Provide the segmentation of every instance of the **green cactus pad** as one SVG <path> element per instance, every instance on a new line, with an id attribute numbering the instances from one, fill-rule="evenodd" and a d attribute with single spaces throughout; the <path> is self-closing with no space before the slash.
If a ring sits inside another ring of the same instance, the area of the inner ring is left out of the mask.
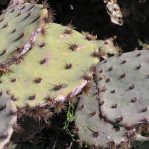
<path id="1" fill-rule="evenodd" d="M 120 127 L 119 129 L 114 128 L 112 125 L 100 118 L 99 117 L 99 110 L 98 101 L 96 98 L 97 91 L 93 88 L 95 88 L 95 84 L 94 86 L 93 84 L 92 89 L 88 94 L 89 95 L 84 95 L 84 94 L 80 96 L 80 99 L 75 115 L 76 116 L 75 121 L 79 136 L 81 141 L 86 143 L 91 146 L 93 146 L 99 148 L 113 147 L 114 149 L 119 146 L 123 147 L 128 145 L 128 138 L 126 137 L 127 131 L 126 129 Z"/>
<path id="2" fill-rule="evenodd" d="M 1 40 L 0 49 L 0 63 L 3 67 L 4 63 L 6 65 L 12 62 L 11 58 L 17 56 L 15 55 L 21 55 L 25 53 L 23 50 L 25 48 L 27 49 L 28 47 L 27 46 L 32 43 L 34 39 L 33 34 L 35 34 L 35 31 L 44 24 L 44 22 L 43 18 L 46 17 L 47 13 L 47 11 L 48 10 L 44 9 L 43 5 L 33 4 L 27 3 L 24 3 L 20 4 L 14 6 L 16 7 L 11 7 L 9 6 L 7 10 L 5 12 L 4 11 L 0 17 L 0 42 Z M 13 58 L 13 62 L 14 61 L 14 58 Z"/>
<path id="3" fill-rule="evenodd" d="M 101 112 L 104 118 L 107 119 L 112 122 L 117 123 L 126 127 L 131 127 L 145 123 L 149 121 L 149 102 L 148 98 L 149 82 L 149 66 L 148 68 L 149 60 L 149 51 L 147 50 L 143 50 L 141 51 L 135 51 L 112 57 L 108 59 L 97 65 L 95 73 L 96 77 L 97 87 L 99 91 L 99 99 Z"/>
<path id="4" fill-rule="evenodd" d="M 87 32 L 81 32 L 85 35 L 85 39 L 89 40 L 90 41 L 94 41 L 94 42 L 97 46 L 99 49 L 99 55 L 104 58 L 106 58 L 108 54 L 110 54 L 114 55 L 118 54 L 122 52 L 122 49 L 119 47 L 118 46 L 115 42 L 114 44 L 114 40 L 117 38 L 114 36 L 110 38 L 106 38 L 103 40 L 96 40 L 97 36 L 95 35 L 90 34 Z"/>
<path id="5" fill-rule="evenodd" d="M 67 95 L 73 96 L 79 92 L 85 85 L 89 78 L 88 75 L 92 73 L 88 71 L 92 65 L 93 66 L 99 62 L 98 58 L 93 56 L 92 54 L 96 49 L 95 45 L 91 42 L 85 39 L 83 35 L 73 30 L 71 34 L 67 34 L 66 31 L 67 27 L 52 23 L 47 26 L 46 34 L 44 37 L 40 37 L 36 40 L 37 42 L 35 48 L 29 51 L 24 57 L 24 58 L 19 65 L 15 64 L 10 67 L 11 73 L 5 74 L 1 77 L 1 82 L 0 90 L 7 90 L 12 96 L 17 106 L 25 106 L 27 103 L 31 106 L 35 106 L 47 102 L 51 98 L 64 100 Z M 68 94 L 72 92 L 72 95 Z"/>
<path id="6" fill-rule="evenodd" d="M 14 104 L 10 99 L 10 96 L 5 93 L 2 93 L 1 91 L 0 96 L 0 148 L 2 149 L 6 143 L 8 143 L 10 139 L 13 132 L 13 126 L 16 122 L 17 118 L 16 113 L 16 108 Z"/>

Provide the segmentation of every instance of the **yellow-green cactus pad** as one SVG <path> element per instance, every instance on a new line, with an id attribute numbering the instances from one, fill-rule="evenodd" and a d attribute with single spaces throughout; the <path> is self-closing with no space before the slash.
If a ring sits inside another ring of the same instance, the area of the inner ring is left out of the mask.
<path id="1" fill-rule="evenodd" d="M 97 52 L 96 51 L 96 46 L 92 42 L 85 39 L 83 35 L 79 33 L 74 30 L 68 33 L 68 27 L 64 27 L 57 24 L 52 23 L 47 26 L 46 34 L 44 37 L 40 36 L 36 41 L 37 42 L 35 48 L 31 50 L 24 56 L 23 61 L 19 65 L 15 64 L 10 67 L 11 72 L 3 75 L 1 78 L 0 90 L 5 90 L 11 95 L 17 106 L 24 106 L 27 104 L 34 106 L 42 104 L 46 102 L 53 97 L 56 100 L 64 100 L 68 94 L 72 96 L 76 95 L 83 87 L 90 78 L 88 75 L 92 73 L 88 71 L 96 65 L 99 60 L 93 53 Z"/>
<path id="2" fill-rule="evenodd" d="M 100 57 L 106 59 L 108 56 L 108 54 L 115 55 L 119 54 L 123 51 L 122 50 L 121 48 L 114 44 L 114 37 L 110 38 L 108 38 L 104 40 L 99 40 L 95 41 L 98 47 L 99 47 Z"/>
<path id="3" fill-rule="evenodd" d="M 27 49 L 28 44 L 33 42 L 33 36 L 36 30 L 44 24 L 44 19 L 47 15 L 47 10 L 43 8 L 45 7 L 42 5 L 26 3 L 21 3 L 23 4 L 19 4 L 12 7 L 9 6 L 7 10 L 1 14 L 3 15 L 0 16 L 0 63 L 2 67 L 4 64 L 7 65 L 13 61 L 14 61 L 15 54 L 16 55 L 21 55 L 26 52 L 22 52 L 22 51 L 25 47 Z"/>

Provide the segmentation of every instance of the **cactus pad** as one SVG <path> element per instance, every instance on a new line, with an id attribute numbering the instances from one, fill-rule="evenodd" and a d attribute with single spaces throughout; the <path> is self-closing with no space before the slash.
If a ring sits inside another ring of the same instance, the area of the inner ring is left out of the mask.
<path id="1" fill-rule="evenodd" d="M 101 55 L 101 57 L 103 52 L 104 55 L 102 56 L 106 56 L 107 58 L 106 54 L 116 54 L 114 55 L 121 53 L 122 51 L 122 49 L 118 47 L 119 46 L 114 44 L 115 37 L 110 37 L 112 38 L 108 38 L 104 40 L 97 40 L 97 45 L 98 45 L 100 49 Z"/>
<path id="2" fill-rule="evenodd" d="M 126 136 L 127 132 L 128 131 L 123 128 L 120 127 L 117 131 L 110 123 L 104 121 L 103 119 L 99 118 L 99 111 L 98 100 L 96 99 L 96 95 L 97 93 L 95 89 L 94 90 L 95 86 L 94 84 L 92 87 L 92 89 L 88 95 L 82 95 L 80 96 L 80 100 L 75 114 L 76 118 L 75 120 L 77 129 L 78 130 L 78 134 L 80 138 L 80 140 L 88 144 L 89 145 L 99 148 L 113 147 L 114 148 L 117 146 L 127 146 L 127 143 L 128 139 Z"/>
<path id="3" fill-rule="evenodd" d="M 126 127 L 131 127 L 145 123 L 149 121 L 149 102 L 148 98 L 149 80 L 149 66 L 148 68 L 149 60 L 149 51 L 147 50 L 144 50 L 140 51 L 135 51 L 112 57 L 108 59 L 97 65 L 95 73 L 96 75 L 96 79 L 97 85 L 99 92 L 99 102 L 101 107 L 100 108 L 102 114 L 105 119 L 107 119 L 112 122 L 117 123 Z"/>
<path id="4" fill-rule="evenodd" d="M 16 108 L 14 104 L 10 99 L 9 95 L 5 94 L 1 92 L 0 97 L 0 148 L 2 149 L 6 143 L 8 143 L 13 132 L 13 126 L 16 122 L 17 117 L 16 114 Z"/>
<path id="5" fill-rule="evenodd" d="M 3 75 L 1 78 L 1 87 L 0 85 L 1 90 L 7 90 L 12 97 L 12 98 L 18 106 L 25 106 L 27 103 L 31 106 L 35 106 L 46 102 L 50 100 L 51 98 L 64 100 L 67 95 L 73 91 L 72 96 L 76 94 L 86 83 L 90 79 L 89 75 L 87 71 L 91 74 L 89 71 L 90 67 L 93 66 L 99 62 L 98 58 L 93 56 L 92 54 L 96 49 L 95 45 L 91 42 L 85 39 L 83 35 L 74 30 L 73 29 L 71 35 L 66 32 L 67 27 L 52 23 L 47 26 L 46 34 L 44 37 L 40 37 L 35 41 L 37 42 L 35 48 L 31 50 L 26 54 L 22 60 L 19 65 L 15 64 L 10 67 L 11 72 Z"/>
<path id="6" fill-rule="evenodd" d="M 25 46 L 27 46 L 26 44 L 33 42 L 32 39 L 33 33 L 40 27 L 44 24 L 44 22 L 43 18 L 46 17 L 47 13 L 47 11 L 48 10 L 44 9 L 43 5 L 33 4 L 27 3 L 24 3 L 20 4 L 14 6 L 16 7 L 11 7 L 9 6 L 7 10 L 5 12 L 4 11 L 0 17 L 0 42 L 1 40 L 0 49 L 0 64 L 6 64 L 11 61 L 12 62 L 10 59 L 16 55 L 20 55 L 20 54 Z"/>
<path id="7" fill-rule="evenodd" d="M 123 20 L 123 16 L 120 8 L 118 4 L 117 0 L 112 1 L 114 0 L 104 0 L 105 5 L 106 3 L 106 8 L 108 9 L 106 9 L 109 16 L 110 16 L 111 22 L 116 24 L 119 25 L 123 25 L 124 21 Z"/>

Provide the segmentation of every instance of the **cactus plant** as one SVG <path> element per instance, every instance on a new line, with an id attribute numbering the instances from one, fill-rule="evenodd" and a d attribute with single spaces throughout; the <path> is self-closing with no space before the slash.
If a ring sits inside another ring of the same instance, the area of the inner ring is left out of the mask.
<path id="1" fill-rule="evenodd" d="M 126 129 L 121 127 L 115 127 L 114 129 L 114 126 L 107 122 L 103 119 L 99 117 L 99 110 L 98 101 L 96 98 L 96 96 L 98 92 L 94 83 L 92 83 L 91 89 L 87 95 L 84 94 L 80 96 L 80 100 L 77 108 L 75 116 L 76 116 L 76 125 L 80 139 L 82 142 L 87 143 L 87 144 L 96 148 L 110 148 L 123 147 L 128 147 L 129 145 L 129 138 L 127 137 L 128 133 Z"/>
<path id="2" fill-rule="evenodd" d="M 73 97 L 82 91 L 87 91 L 86 93 L 82 92 L 82 95 L 78 95 L 80 100 L 75 114 L 76 118 L 76 124 L 80 141 L 84 142 L 91 146 L 99 148 L 129 148 L 131 140 L 137 137 L 136 141 L 132 144 L 135 149 L 139 141 L 139 147 L 146 148 L 146 143 L 148 143 L 148 137 L 144 137 L 138 138 L 142 131 L 148 124 L 148 104 L 149 104 L 147 95 L 149 80 L 148 67 L 149 59 L 147 50 L 131 52 L 117 55 L 122 52 L 119 48 L 114 46 L 114 38 L 110 38 L 104 41 L 100 40 L 96 41 L 96 37 L 89 34 L 82 35 L 69 26 L 64 26 L 49 22 L 52 18 L 52 14 L 48 15 L 45 5 L 39 5 L 34 2 L 28 3 L 23 0 L 13 0 L 0 17 L 0 72 L 0 102 L 0 117 L 2 120 L 0 123 L 0 148 L 3 148 L 5 144 L 9 141 L 13 131 L 17 125 L 16 120 L 17 118 L 16 113 L 19 117 L 23 114 L 45 122 L 48 116 L 52 116 L 54 112 L 59 112 L 65 108 L 64 101 L 71 101 Z M 104 0 L 112 22 L 121 25 L 123 24 L 123 17 L 116 0 L 112 1 Z M 26 131 L 23 135 L 23 141 L 29 140 L 35 137 L 34 133 L 30 135 Z M 34 126 L 29 118 L 30 125 L 27 125 L 28 121 L 23 117 L 21 118 L 26 128 L 33 129 Z M 108 54 L 117 54 L 114 57 L 107 59 Z M 96 66 L 101 57 L 105 59 Z M 38 123 L 36 131 L 41 132 L 42 128 L 38 130 L 39 126 Z M 15 140 L 20 139 L 20 136 L 15 136 Z M 95 76 L 94 81 L 92 76 L 93 70 Z M 87 84 L 90 80 L 91 84 Z"/>
<path id="3" fill-rule="evenodd" d="M 108 56 L 109 55 L 116 55 L 121 53 L 122 51 L 123 50 L 119 47 L 118 46 L 115 42 L 116 36 L 114 36 L 110 38 L 106 38 L 102 40 L 97 40 L 97 36 L 96 35 L 92 35 L 86 32 L 83 32 L 84 36 L 85 34 L 85 39 L 90 40 L 88 41 L 92 41 L 97 45 L 99 52 L 98 54 L 100 58 L 102 58 L 106 59 Z"/>
<path id="4" fill-rule="evenodd" d="M 108 120 L 114 123 L 116 123 L 130 129 L 137 125 L 137 126 L 146 123 L 149 119 L 148 114 L 149 116 L 148 109 L 149 102 L 148 99 L 148 92 L 149 76 L 148 74 L 149 70 L 148 65 L 148 61 L 149 55 L 148 50 L 144 50 L 140 51 L 134 51 L 110 58 L 97 65 L 96 70 L 95 72 L 96 76 L 97 87 L 99 91 L 99 96 L 98 96 L 100 104 L 101 104 L 100 109 L 103 117 Z"/>
<path id="5" fill-rule="evenodd" d="M 53 104 L 52 99 L 59 100 L 63 101 L 69 93 L 69 97 L 75 96 L 85 85 L 90 78 L 90 74 L 92 73 L 91 66 L 93 70 L 93 66 L 96 65 L 99 60 L 95 55 L 97 48 L 95 44 L 85 39 L 83 35 L 73 30 L 68 34 L 68 27 L 64 27 L 57 24 L 52 23 L 46 26 L 46 34 L 37 38 L 35 47 L 31 50 L 24 56 L 22 61 L 19 61 L 19 65 L 15 64 L 10 66 L 10 72 L 2 75 L 1 79 L 1 84 L 0 89 L 5 92 L 5 91 L 11 96 L 15 103 L 19 107 L 25 107 L 27 104 L 32 107 L 36 107 L 38 105 L 44 105 L 44 103 Z"/>
<path id="6" fill-rule="evenodd" d="M 147 134 L 148 128 L 148 90 L 148 71 L 148 61 L 149 55 L 148 50 L 143 50 L 141 51 L 135 51 L 111 57 L 106 60 L 104 60 L 97 65 L 95 69 L 95 79 L 96 85 L 92 82 L 90 92 L 86 95 L 87 94 L 82 94 L 75 114 L 76 118 L 76 125 L 80 139 L 81 141 L 98 148 L 129 148 L 133 145 L 134 148 L 146 148 L 148 145 L 148 137 L 139 137 L 143 133 Z M 129 144 L 134 140 L 133 144 Z"/>
<path id="7" fill-rule="evenodd" d="M 106 5 L 107 12 L 110 17 L 112 23 L 114 23 L 118 25 L 123 25 L 124 21 L 123 23 L 123 15 L 120 8 L 118 3 L 117 0 L 103 0 Z"/>
<path id="8" fill-rule="evenodd" d="M 101 56 L 102 57 L 105 59 L 109 58 L 108 57 L 108 55 L 116 55 L 122 53 L 122 49 L 115 44 L 114 41 L 114 39 L 117 37 L 110 37 L 112 38 L 107 38 L 104 40 L 97 40 L 97 44 L 100 48 Z"/>
<path id="9" fill-rule="evenodd" d="M 3 147 L 4 147 L 6 143 L 8 143 L 10 139 L 14 129 L 13 128 L 13 127 L 16 123 L 17 118 L 16 113 L 17 110 L 15 105 L 14 104 L 10 99 L 9 95 L 5 94 L 1 92 L 0 99 L 0 148 L 3 149 Z"/>
<path id="10" fill-rule="evenodd" d="M 2 71 L 15 61 L 15 59 L 16 59 L 26 53 L 31 48 L 32 48 L 34 41 L 39 32 L 41 27 L 44 28 L 46 18 L 48 17 L 47 10 L 48 9 L 45 9 L 43 5 L 34 4 L 26 3 L 20 3 L 22 4 L 17 4 L 13 7 L 9 6 L 2 14 L 0 17 L 0 38 L 1 42 L 0 49 L 0 61 L 1 71 Z"/>

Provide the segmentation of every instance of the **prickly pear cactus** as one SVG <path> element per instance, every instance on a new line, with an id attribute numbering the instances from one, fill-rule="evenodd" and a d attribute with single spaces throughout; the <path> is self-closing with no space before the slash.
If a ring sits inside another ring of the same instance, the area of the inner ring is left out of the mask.
<path id="1" fill-rule="evenodd" d="M 88 95 L 83 94 L 83 95 L 80 96 L 80 100 L 77 108 L 75 116 L 76 116 L 75 120 L 76 126 L 78 130 L 78 134 L 80 138 L 80 141 L 87 143 L 87 144 L 96 148 L 113 148 L 115 149 L 117 147 L 128 147 L 129 142 L 128 144 L 129 138 L 128 140 L 127 133 L 128 133 L 126 129 L 120 127 L 114 128 L 114 126 L 109 123 L 104 121 L 104 119 L 100 118 L 99 115 L 100 114 L 99 111 L 98 100 L 96 99 L 97 91 L 95 86 L 96 85 L 92 83 L 92 88 L 88 94 Z"/>
<path id="2" fill-rule="evenodd" d="M 32 46 L 36 37 L 36 36 L 40 30 L 41 27 L 44 27 L 45 21 L 48 16 L 47 14 L 47 10 L 45 9 L 43 5 L 34 4 L 28 3 L 22 3 L 20 4 L 16 4 L 16 5 L 12 7 L 10 6 L 4 11 L 0 17 L 0 42 L 1 40 L 0 49 L 0 57 L 1 71 L 3 71 L 4 66 L 7 67 L 11 64 L 14 63 L 15 59 L 16 59 L 26 53 Z"/>
<path id="3" fill-rule="evenodd" d="M 27 104 L 33 107 L 48 102 L 50 105 L 52 99 L 64 101 L 66 97 L 69 93 L 69 97 L 75 96 L 85 86 L 87 82 L 90 78 L 89 74 L 92 73 L 91 69 L 93 69 L 95 64 L 100 60 L 96 56 L 96 46 L 91 42 L 84 38 L 84 36 L 74 30 L 72 30 L 57 24 L 51 23 L 46 28 L 44 37 L 41 36 L 37 39 L 35 48 L 31 50 L 24 56 L 23 61 L 20 58 L 19 65 L 15 64 L 10 67 L 10 73 L 4 74 L 1 78 L 1 84 L 0 89 L 7 92 L 12 98 L 18 107 L 19 106 L 23 107 Z"/>
<path id="4" fill-rule="evenodd" d="M 8 143 L 10 139 L 13 132 L 13 127 L 16 123 L 17 118 L 16 113 L 16 108 L 14 104 L 10 99 L 9 95 L 5 94 L 1 92 L 0 95 L 0 148 L 3 149 L 3 147 L 4 147 L 6 143 Z"/>
<path id="5" fill-rule="evenodd" d="M 123 25 L 123 15 L 120 8 L 118 3 L 117 0 L 103 0 L 106 5 L 106 9 L 109 16 L 110 16 L 111 22 L 119 25 Z"/>
<path id="6" fill-rule="evenodd" d="M 97 87 L 99 91 L 99 95 L 98 98 L 100 107 L 101 115 L 107 120 L 113 123 L 115 123 L 123 126 L 128 128 L 132 128 L 137 125 L 137 126 L 145 123 L 148 122 L 149 118 L 149 110 L 148 112 L 149 106 L 148 94 L 149 76 L 149 66 L 148 68 L 149 60 L 149 54 L 148 50 L 144 50 L 140 51 L 135 51 L 112 57 L 98 64 L 95 71 Z"/>
<path id="7" fill-rule="evenodd" d="M 83 34 L 87 40 L 92 41 L 97 45 L 99 52 L 99 54 L 98 52 L 100 58 L 102 58 L 106 59 L 108 57 L 108 53 L 109 54 L 115 55 L 118 54 L 122 52 L 122 49 L 118 47 L 119 46 L 115 43 L 114 42 L 115 38 L 116 40 L 116 36 L 114 36 L 110 38 L 106 38 L 103 40 L 97 40 L 97 36 L 96 35 L 92 35 L 86 32 L 83 32 Z"/>
<path id="8" fill-rule="evenodd" d="M 106 59 L 107 57 L 108 59 L 108 54 L 116 55 L 121 53 L 122 51 L 123 50 L 119 47 L 117 46 L 119 45 L 114 44 L 114 41 L 115 37 L 110 37 L 112 38 L 108 38 L 104 40 L 97 40 L 97 44 L 100 50 L 101 56 L 102 57 Z"/>

